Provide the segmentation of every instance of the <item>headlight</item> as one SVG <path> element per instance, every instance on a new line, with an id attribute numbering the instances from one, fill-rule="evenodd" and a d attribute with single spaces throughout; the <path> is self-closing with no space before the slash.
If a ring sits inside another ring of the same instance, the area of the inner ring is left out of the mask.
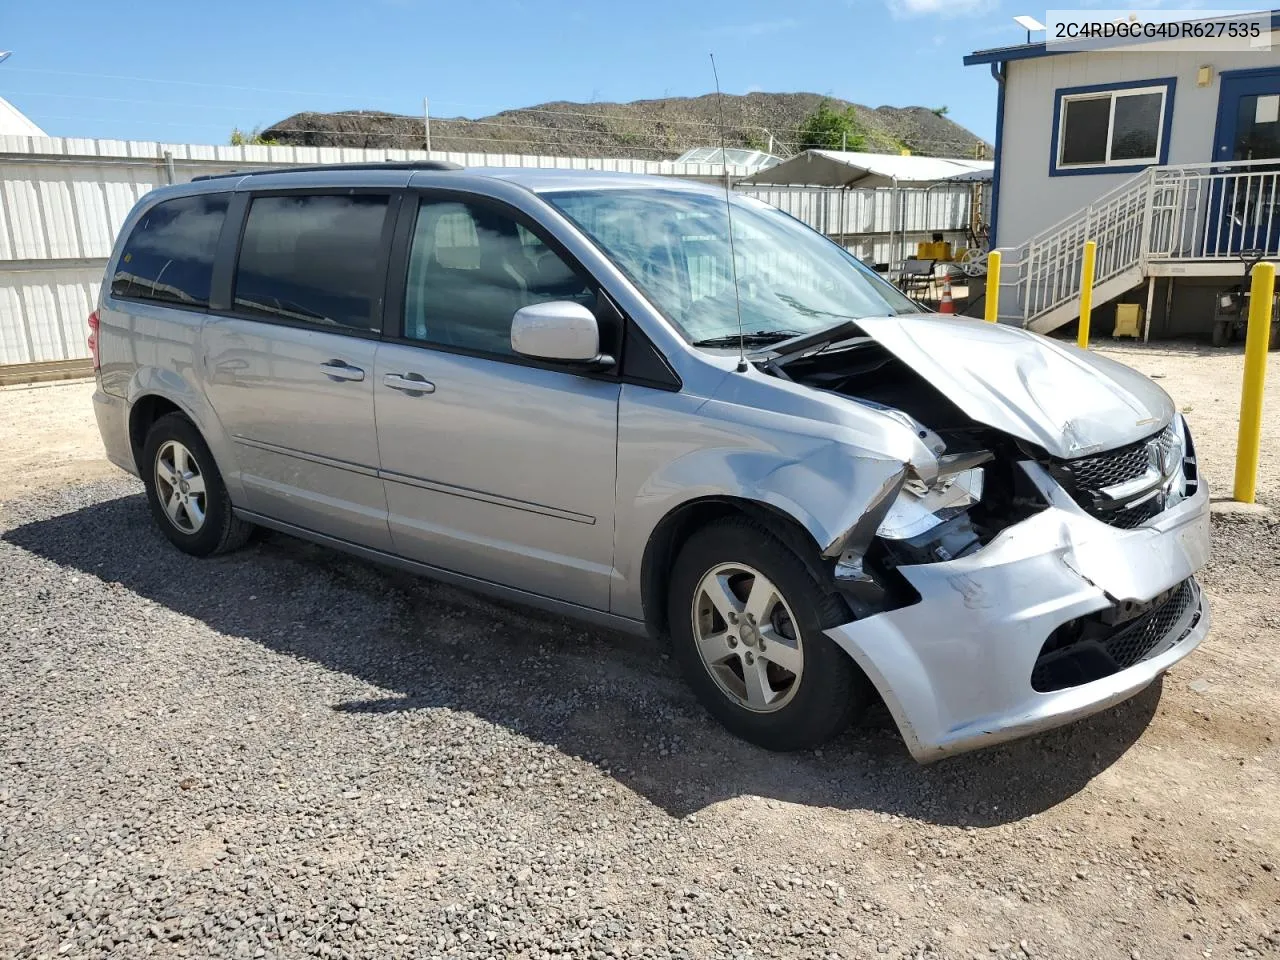
<path id="1" fill-rule="evenodd" d="M 1194 492 L 1195 480 L 1195 460 L 1188 427 L 1182 414 L 1175 414 L 1174 420 L 1159 440 L 1153 458 L 1159 460 L 1158 467 L 1164 482 L 1163 488 L 1166 509 L 1182 501 L 1189 492 Z"/>
<path id="2" fill-rule="evenodd" d="M 981 467 L 973 464 L 991 459 L 991 454 L 984 451 L 979 455 L 962 455 L 940 458 L 938 476 L 930 484 L 918 478 L 908 479 L 877 530 L 879 537 L 900 540 L 912 538 L 934 527 L 981 500 L 983 489 L 984 473 Z"/>

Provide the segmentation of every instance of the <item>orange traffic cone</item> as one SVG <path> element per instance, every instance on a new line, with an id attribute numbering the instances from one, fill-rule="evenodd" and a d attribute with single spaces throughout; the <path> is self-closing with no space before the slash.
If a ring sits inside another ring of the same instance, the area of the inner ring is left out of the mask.
<path id="1" fill-rule="evenodd" d="M 946 315 L 954 315 L 956 311 L 952 295 L 950 279 L 949 275 L 944 277 L 944 281 L 941 300 L 939 306 L 938 313 Z"/>

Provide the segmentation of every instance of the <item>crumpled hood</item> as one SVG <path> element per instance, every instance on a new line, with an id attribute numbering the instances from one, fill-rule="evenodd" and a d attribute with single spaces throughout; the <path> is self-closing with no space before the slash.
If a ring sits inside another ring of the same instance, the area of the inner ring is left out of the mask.
<path id="1" fill-rule="evenodd" d="M 1171 420 L 1175 411 L 1171 399 L 1155 382 L 1127 366 L 1034 333 L 1004 325 L 931 314 L 859 319 L 856 325 L 930 383 L 974 420 L 1042 447 L 1052 455 L 1071 459 L 1131 443 L 1157 432 Z"/>

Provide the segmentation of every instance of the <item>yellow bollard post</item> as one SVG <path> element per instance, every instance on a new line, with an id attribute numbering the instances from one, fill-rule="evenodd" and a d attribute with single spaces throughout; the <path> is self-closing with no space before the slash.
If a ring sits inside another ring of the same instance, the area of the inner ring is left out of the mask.
<path id="1" fill-rule="evenodd" d="M 987 275 L 985 299 L 984 318 L 986 322 L 993 323 L 997 322 L 1000 288 L 1001 254 L 997 249 L 988 253 L 987 264 Z"/>
<path id="2" fill-rule="evenodd" d="M 1077 344 L 1082 349 L 1088 349 L 1089 342 L 1093 288 L 1095 276 L 1096 242 L 1091 240 L 1085 242 L 1083 254 L 1080 301 L 1080 313 Z"/>
<path id="3" fill-rule="evenodd" d="M 1234 484 L 1234 500 L 1246 503 L 1255 503 L 1262 418 L 1263 394 L 1273 307 L 1276 267 L 1270 263 L 1260 263 L 1253 268 L 1245 352 L 1244 370 Z"/>

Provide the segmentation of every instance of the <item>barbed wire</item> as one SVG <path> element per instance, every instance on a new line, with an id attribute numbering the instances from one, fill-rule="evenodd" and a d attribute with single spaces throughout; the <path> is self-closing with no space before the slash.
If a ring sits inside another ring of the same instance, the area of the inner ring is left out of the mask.
<path id="1" fill-rule="evenodd" d="M 362 131 L 346 131 L 326 128 L 290 127 L 266 127 L 263 134 L 300 134 L 324 137 L 355 137 L 367 139 L 389 138 L 421 143 L 425 140 L 422 132 Z M 553 140 L 531 137 L 503 137 L 456 131 L 433 132 L 433 140 L 474 141 L 504 144 L 519 143 L 553 145 L 563 148 L 571 145 L 562 140 Z M 691 146 L 678 146 L 667 143 L 649 146 L 620 139 L 613 146 L 620 148 L 670 153 L 694 148 Z M 918 139 L 911 141 L 919 146 L 927 142 L 971 152 L 975 145 L 965 141 L 925 141 Z M 514 124 L 507 129 L 548 130 L 569 134 L 601 133 L 593 130 L 576 130 L 558 127 L 522 127 Z M 774 141 L 798 153 L 801 149 L 800 142 Z M 899 141 L 884 136 L 882 142 L 895 147 L 900 145 Z M 759 150 L 751 146 L 730 146 L 729 149 Z M 463 149 L 452 152 L 470 152 Z"/>

